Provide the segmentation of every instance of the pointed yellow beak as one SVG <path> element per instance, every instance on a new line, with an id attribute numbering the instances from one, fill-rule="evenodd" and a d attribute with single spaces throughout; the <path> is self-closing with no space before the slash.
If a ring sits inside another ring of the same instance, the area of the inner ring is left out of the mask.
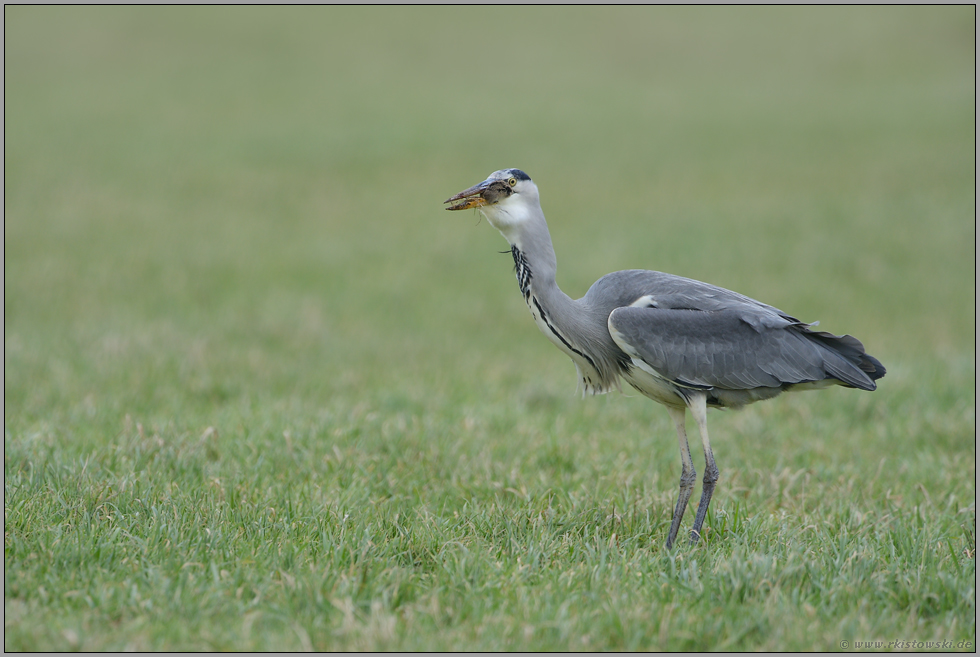
<path id="1" fill-rule="evenodd" d="M 490 185 L 492 181 L 484 181 L 449 198 L 443 203 L 450 203 L 459 202 L 444 209 L 454 211 L 480 207 L 488 204 L 488 200 L 481 195 Z"/>

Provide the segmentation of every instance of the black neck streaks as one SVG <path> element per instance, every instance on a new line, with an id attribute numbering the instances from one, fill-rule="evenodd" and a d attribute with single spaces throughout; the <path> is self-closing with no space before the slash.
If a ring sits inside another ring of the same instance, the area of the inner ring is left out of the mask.
<path id="1" fill-rule="evenodd" d="M 532 273 L 530 268 L 523 253 L 518 249 L 516 245 L 512 245 L 511 251 L 515 264 L 515 270 L 520 289 L 524 297 L 526 302 L 529 302 L 530 292 L 530 286 Z"/>
<path id="2" fill-rule="evenodd" d="M 589 356 L 573 346 L 556 328 L 550 320 L 547 313 L 533 294 L 531 288 L 532 273 L 524 254 L 513 244 L 511 250 L 514 260 L 517 279 L 523 296 L 535 320 L 540 317 L 551 333 L 571 352 L 579 356 L 591 366 L 594 370 L 598 371 L 595 362 Z M 587 379 L 587 383 L 592 386 L 591 379 Z"/>

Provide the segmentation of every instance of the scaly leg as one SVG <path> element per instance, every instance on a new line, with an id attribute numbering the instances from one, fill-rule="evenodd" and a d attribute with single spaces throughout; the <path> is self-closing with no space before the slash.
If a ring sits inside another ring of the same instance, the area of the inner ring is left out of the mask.
<path id="1" fill-rule="evenodd" d="M 666 406 L 667 410 L 675 424 L 677 432 L 682 461 L 682 473 L 680 479 L 679 495 L 673 516 L 666 545 L 667 549 L 671 549 L 673 545 L 689 500 L 693 490 L 696 474 L 690 454 L 685 425 L 685 407 Z"/>
<path id="2" fill-rule="evenodd" d="M 701 530 L 719 474 L 709 442 L 706 413 L 706 396 L 702 394 L 695 394 L 688 398 L 688 406 L 698 426 L 705 456 L 705 469 L 702 492 L 690 539 L 692 545 L 698 542 L 701 534 Z"/>

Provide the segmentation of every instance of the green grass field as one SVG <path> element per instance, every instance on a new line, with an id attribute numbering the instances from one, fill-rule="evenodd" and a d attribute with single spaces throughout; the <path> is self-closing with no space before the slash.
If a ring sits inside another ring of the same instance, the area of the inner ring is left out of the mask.
<path id="1" fill-rule="evenodd" d="M 975 8 L 311 8 L 87 8 L 12 6 L 5 17 L 4 442 L 5 650 L 861 650 L 864 642 L 921 642 L 870 648 L 976 650 Z M 525 169 L 539 185 L 559 260 L 559 284 L 575 298 L 608 271 L 637 267 L 667 271 L 735 289 L 837 333 L 853 333 L 889 368 L 874 394 L 841 389 L 787 396 L 737 412 L 708 414 L 721 476 L 702 545 L 663 549 L 681 468 L 675 435 L 665 410 L 636 394 L 579 399 L 572 364 L 538 333 L 519 295 L 506 242 L 475 213 L 444 213 L 442 200 L 505 166 Z"/>

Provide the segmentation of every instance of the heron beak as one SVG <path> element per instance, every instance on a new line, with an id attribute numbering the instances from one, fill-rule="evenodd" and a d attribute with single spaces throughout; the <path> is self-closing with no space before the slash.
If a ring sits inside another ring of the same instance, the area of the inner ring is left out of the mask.
<path id="1" fill-rule="evenodd" d="M 489 188 L 491 181 L 487 180 L 463 191 L 447 199 L 444 203 L 448 203 L 459 202 L 444 209 L 447 210 L 464 210 L 488 205 L 488 200 L 481 195 Z"/>

